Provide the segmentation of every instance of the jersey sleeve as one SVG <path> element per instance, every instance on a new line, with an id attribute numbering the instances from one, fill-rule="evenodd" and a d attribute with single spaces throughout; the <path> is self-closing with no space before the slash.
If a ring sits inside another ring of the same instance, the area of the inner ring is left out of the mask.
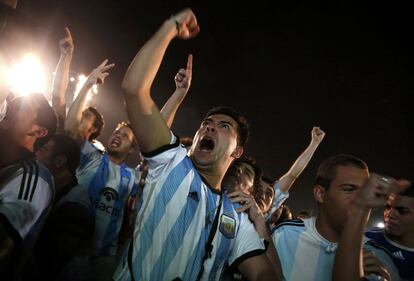
<path id="1" fill-rule="evenodd" d="M 275 181 L 273 188 L 274 188 L 275 194 L 270 211 L 270 212 L 267 213 L 266 219 L 269 219 L 274 212 L 287 200 L 289 196 L 289 192 L 282 192 L 280 188 L 280 184 L 279 181 Z"/>
<path id="2" fill-rule="evenodd" d="M 146 179 L 147 182 L 152 182 L 157 179 L 167 170 L 171 167 L 175 166 L 179 162 L 187 156 L 187 150 L 179 143 L 179 139 L 171 132 L 171 137 L 170 144 L 164 146 L 152 152 L 143 154 L 143 155 L 147 161 L 148 169 L 148 173 Z"/>
<path id="3" fill-rule="evenodd" d="M 0 213 L 6 218 L 10 225 L 19 235 L 21 239 L 24 239 L 35 226 L 42 215 L 52 202 L 53 198 L 53 182 L 51 176 L 44 170 L 35 163 L 31 163 L 24 166 L 23 172 L 17 175 L 6 184 L 6 186 L 1 187 L 0 196 Z"/>
<path id="4" fill-rule="evenodd" d="M 253 225 L 248 218 L 247 214 L 243 213 L 242 214 L 240 223 L 240 227 L 235 238 L 234 245 L 228 259 L 228 263 L 233 267 L 238 265 L 245 260 L 251 257 L 259 255 L 264 254 L 266 250 L 266 247 L 263 240 L 259 236 Z"/>

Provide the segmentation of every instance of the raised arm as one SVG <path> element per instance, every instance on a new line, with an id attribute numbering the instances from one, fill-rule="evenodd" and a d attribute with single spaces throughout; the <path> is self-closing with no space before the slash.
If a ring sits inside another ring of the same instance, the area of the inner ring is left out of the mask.
<path id="1" fill-rule="evenodd" d="M 101 64 L 90 73 L 88 77 L 83 86 L 79 92 L 76 98 L 70 107 L 68 112 L 67 119 L 65 123 L 65 131 L 74 137 L 79 143 L 83 143 L 85 140 L 85 136 L 83 136 L 79 130 L 79 125 L 82 119 L 82 112 L 84 111 L 87 101 L 88 94 L 90 90 L 95 84 L 104 82 L 105 78 L 109 75 L 108 70 L 114 67 L 114 64 L 107 64 L 109 60 L 105 59 Z"/>
<path id="2" fill-rule="evenodd" d="M 282 176 L 279 180 L 280 190 L 284 193 L 289 191 L 295 181 L 299 177 L 310 161 L 314 153 L 321 142 L 325 136 L 325 132 L 318 127 L 313 127 L 311 134 L 311 141 L 307 148 L 303 152 L 296 160 L 287 173 Z"/>
<path id="3" fill-rule="evenodd" d="M 405 181 L 396 181 L 390 178 L 372 174 L 367 182 L 357 193 L 349 212 L 348 219 L 342 232 L 337 252 L 335 258 L 333 270 L 333 281 L 349 281 L 364 280 L 363 256 L 362 252 L 363 236 L 366 225 L 372 208 L 382 207 L 386 202 L 387 197 L 392 193 L 397 193 L 403 188 L 410 184 Z"/>
<path id="4" fill-rule="evenodd" d="M 52 105 L 59 117 L 59 129 L 63 131 L 63 124 L 61 124 L 62 120 L 64 122 L 66 116 L 65 101 L 65 95 L 67 88 L 69 79 L 69 75 L 70 65 L 72 59 L 74 47 L 73 40 L 69 29 L 66 26 L 65 30 L 66 34 L 65 38 L 64 38 L 59 41 L 60 53 L 60 57 L 56 68 L 52 86 Z"/>
<path id="5" fill-rule="evenodd" d="M 192 75 L 192 62 L 193 58 L 191 54 L 188 57 L 187 65 L 186 69 L 181 68 L 176 75 L 175 78 L 176 89 L 173 94 L 164 105 L 162 109 L 161 108 L 161 113 L 167 123 L 167 127 L 171 128 L 173 122 L 177 111 L 182 102 L 186 96 L 190 87 L 191 83 Z"/>
<path id="6" fill-rule="evenodd" d="M 184 39 L 193 38 L 199 31 L 199 27 L 195 16 L 190 9 L 185 9 L 173 17 L 165 21 L 155 34 L 146 43 L 137 54 L 131 63 L 125 75 L 122 85 L 125 95 L 127 111 L 134 133 L 138 140 L 142 152 L 150 152 L 170 142 L 170 132 L 166 122 L 151 97 L 150 92 L 151 86 L 158 70 L 167 48 L 173 38 L 178 37 Z"/>

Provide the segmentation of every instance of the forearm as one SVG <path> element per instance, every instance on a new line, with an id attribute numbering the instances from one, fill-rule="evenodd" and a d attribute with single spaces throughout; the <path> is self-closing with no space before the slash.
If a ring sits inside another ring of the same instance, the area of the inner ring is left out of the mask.
<path id="1" fill-rule="evenodd" d="M 275 280 L 282 280 L 282 275 L 281 266 L 279 258 L 277 254 L 276 248 L 274 244 L 268 228 L 266 224 L 265 220 L 263 216 L 261 216 L 254 220 L 254 226 L 260 237 L 268 242 L 268 245 L 266 251 L 266 256 L 271 264 L 274 270 L 277 274 L 277 279 Z"/>
<path id="2" fill-rule="evenodd" d="M 65 110 L 65 94 L 68 86 L 70 65 L 72 58 L 71 54 L 64 55 L 62 54 L 57 65 L 53 82 L 52 87 L 52 105 L 56 112 L 65 118 L 66 113 Z"/>
<path id="3" fill-rule="evenodd" d="M 163 116 L 169 128 L 172 126 L 176 113 L 178 109 L 185 97 L 187 92 L 186 90 L 181 88 L 177 88 L 173 94 L 164 105 L 162 109 L 161 108 L 161 113 Z"/>
<path id="4" fill-rule="evenodd" d="M 165 21 L 161 27 L 136 55 L 129 67 L 122 82 L 122 87 L 127 95 L 136 95 L 142 93 L 149 93 L 152 84 L 166 50 L 171 40 L 175 37 L 177 32 L 174 20 L 170 19 Z"/>
<path id="5" fill-rule="evenodd" d="M 307 166 L 311 159 L 319 144 L 319 143 L 312 141 L 311 142 L 308 146 L 302 153 L 295 161 L 287 173 L 280 178 L 279 181 L 282 193 L 283 192 L 288 192 L 291 187 L 297 178 L 301 175 L 303 171 Z"/>
<path id="6" fill-rule="evenodd" d="M 79 92 L 79 93 L 74 101 L 70 107 L 68 112 L 67 117 L 65 124 L 65 131 L 66 131 L 76 138 L 80 137 L 79 136 L 79 125 L 81 121 L 82 117 L 82 113 L 84 110 L 86 106 L 88 94 L 93 85 L 92 85 L 87 82 L 83 85 L 83 86 Z"/>
<path id="7" fill-rule="evenodd" d="M 361 253 L 364 230 L 371 210 L 359 206 L 353 205 L 350 211 L 349 218 L 343 230 L 334 262 L 333 275 L 333 281 L 348 281 L 361 280 L 364 275 L 363 269 L 362 252 Z"/>

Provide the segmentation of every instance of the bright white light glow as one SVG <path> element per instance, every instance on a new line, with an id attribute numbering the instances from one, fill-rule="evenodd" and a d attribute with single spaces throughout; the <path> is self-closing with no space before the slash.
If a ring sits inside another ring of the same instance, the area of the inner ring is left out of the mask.
<path id="1" fill-rule="evenodd" d="M 75 80 L 75 78 L 74 77 L 70 77 L 70 82 L 74 82 Z"/>
<path id="2" fill-rule="evenodd" d="M 377 227 L 382 228 L 386 227 L 385 226 L 383 222 L 379 222 L 378 224 L 377 222 Z"/>
<path id="3" fill-rule="evenodd" d="M 78 82 L 76 86 L 75 94 L 74 99 L 76 99 L 76 98 L 87 79 L 87 78 L 85 75 L 81 74 L 78 77 Z M 98 87 L 95 83 L 95 85 L 93 85 L 91 89 L 88 93 L 87 95 L 87 99 L 86 103 L 89 104 L 90 100 L 91 102 L 92 97 L 98 93 Z"/>
<path id="4" fill-rule="evenodd" d="M 45 93 L 47 87 L 46 78 L 45 72 L 41 63 L 40 59 L 36 56 L 32 54 L 28 54 L 23 57 L 21 61 L 10 68 L 8 72 L 8 83 L 11 91 L 16 95 L 27 95 L 36 92 Z"/>

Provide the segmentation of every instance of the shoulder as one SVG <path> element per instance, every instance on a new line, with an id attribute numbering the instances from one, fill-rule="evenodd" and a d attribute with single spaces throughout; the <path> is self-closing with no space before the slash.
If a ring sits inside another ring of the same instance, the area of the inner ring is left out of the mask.
<path id="1" fill-rule="evenodd" d="M 291 219 L 293 220 L 288 220 L 281 223 L 275 227 L 274 232 L 279 231 L 284 231 L 288 230 L 293 231 L 299 230 L 297 231 L 304 231 L 302 230 L 306 229 L 306 225 L 304 221 L 301 219 Z"/>

